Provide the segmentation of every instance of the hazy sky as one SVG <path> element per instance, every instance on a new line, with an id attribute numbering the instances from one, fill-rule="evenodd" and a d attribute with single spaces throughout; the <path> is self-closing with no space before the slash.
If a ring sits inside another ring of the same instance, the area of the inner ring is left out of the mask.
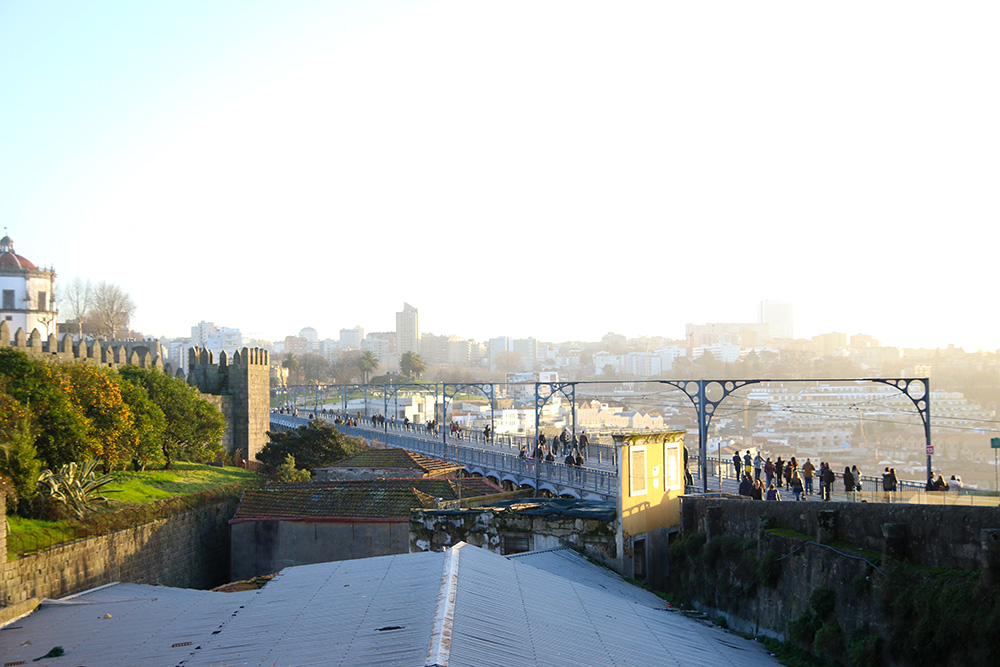
<path id="1" fill-rule="evenodd" d="M 767 299 L 794 303 L 796 336 L 869 332 L 887 345 L 999 349 L 1000 322 L 995 303 L 1000 211 L 1000 2 L 568 2 L 124 1 L 37 2 L 0 0 L 0 217 L 21 255 L 55 268 L 64 283 L 76 276 L 121 284 L 139 305 L 133 325 L 148 335 L 183 336 L 201 319 L 277 340 L 308 325 L 335 339 L 343 326 L 392 331 L 404 300 L 419 308 L 422 331 L 483 339 L 496 336 L 597 340 L 606 332 L 683 337 L 685 323 L 756 321 L 758 302 Z"/>

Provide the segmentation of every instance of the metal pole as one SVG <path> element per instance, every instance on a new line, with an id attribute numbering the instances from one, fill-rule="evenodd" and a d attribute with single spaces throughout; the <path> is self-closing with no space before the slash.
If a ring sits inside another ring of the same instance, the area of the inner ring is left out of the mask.
<path id="1" fill-rule="evenodd" d="M 705 388 L 705 380 L 698 380 L 698 419 L 699 439 L 700 443 L 699 450 L 699 462 L 702 471 L 703 493 L 707 494 L 707 418 Z M 721 489 L 721 478 L 720 480 L 720 491 Z"/>
<path id="2" fill-rule="evenodd" d="M 539 436 L 540 421 L 539 388 L 541 383 L 535 382 L 535 439 L 532 445 L 532 450 L 531 454 L 534 458 L 535 466 L 535 496 L 539 497 L 540 471 L 540 462 L 537 457 Z"/>
<path id="3" fill-rule="evenodd" d="M 930 409 L 930 392 L 929 379 L 924 379 L 926 394 L 924 398 L 924 412 L 926 416 L 924 420 L 925 439 L 926 443 L 927 465 L 927 476 L 929 480 L 932 475 L 932 455 L 933 447 L 931 438 Z"/>

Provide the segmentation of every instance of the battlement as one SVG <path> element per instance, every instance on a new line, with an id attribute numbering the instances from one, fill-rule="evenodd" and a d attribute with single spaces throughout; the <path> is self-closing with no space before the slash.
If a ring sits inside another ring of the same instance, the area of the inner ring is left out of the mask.
<path id="1" fill-rule="evenodd" d="M 164 364 L 162 348 L 158 341 L 101 341 L 76 337 L 71 334 L 51 334 L 45 339 L 36 328 L 29 335 L 20 327 L 11 337 L 10 326 L 3 320 L 0 324 L 0 347 L 8 347 L 22 351 L 31 356 L 57 359 L 61 361 L 80 361 L 115 368 L 127 365 L 133 365 L 145 368 L 156 368 L 165 372 L 170 372 L 169 364 Z"/>
<path id="2" fill-rule="evenodd" d="M 227 449 L 238 452 L 251 461 L 266 443 L 266 432 L 269 428 L 270 372 L 269 354 L 265 349 L 244 347 L 230 355 L 223 351 L 216 363 L 213 352 L 205 348 L 193 348 L 188 351 L 187 382 L 203 393 L 223 397 L 222 408 L 231 429 L 225 436 Z"/>

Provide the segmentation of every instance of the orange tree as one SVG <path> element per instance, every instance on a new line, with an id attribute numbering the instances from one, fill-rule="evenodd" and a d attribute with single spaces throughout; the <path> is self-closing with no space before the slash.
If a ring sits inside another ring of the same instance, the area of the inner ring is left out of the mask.
<path id="1" fill-rule="evenodd" d="M 99 366 L 78 362 L 67 364 L 50 364 L 52 375 L 59 379 L 73 403 L 84 416 L 87 426 L 86 438 L 81 444 L 81 453 L 84 459 L 101 460 L 107 470 L 122 467 L 129 462 L 138 445 L 138 436 L 131 406 L 123 399 L 120 382 L 115 371 Z"/>
<path id="2" fill-rule="evenodd" d="M 118 371 L 125 379 L 135 385 L 144 387 L 150 401 L 159 407 L 165 418 L 161 446 L 165 467 L 169 469 L 172 462 L 178 458 L 193 460 L 213 460 L 221 448 L 221 439 L 225 426 L 225 420 L 217 408 L 203 399 L 197 391 L 181 380 L 171 377 L 156 369 L 144 369 L 133 366 L 125 366 Z"/>
<path id="3" fill-rule="evenodd" d="M 29 357 L 21 351 L 9 348 L 0 348 L 0 379 L 5 379 L 5 392 L 27 411 L 38 457 L 46 468 L 54 468 L 79 458 L 78 444 L 88 439 L 88 423 L 80 409 L 74 404 L 65 388 L 64 378 L 54 372 L 49 363 Z"/>
<path id="4" fill-rule="evenodd" d="M 149 397 L 147 390 L 143 384 L 134 384 L 120 374 L 116 374 L 114 379 L 118 382 L 123 401 L 131 408 L 136 435 L 133 448 L 127 453 L 136 471 L 143 470 L 149 465 L 154 465 L 162 462 L 162 444 L 167 421 L 162 410 Z"/>

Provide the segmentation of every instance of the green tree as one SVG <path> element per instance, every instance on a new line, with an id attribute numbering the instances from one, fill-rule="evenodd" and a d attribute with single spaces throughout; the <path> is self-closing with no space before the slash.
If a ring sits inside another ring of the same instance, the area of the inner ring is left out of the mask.
<path id="1" fill-rule="evenodd" d="M 300 466 L 309 470 L 329 465 L 336 461 L 364 450 L 367 446 L 359 439 L 345 435 L 323 420 L 316 419 L 292 431 L 280 432 L 268 432 L 269 442 L 257 455 L 257 459 L 275 468 L 281 465 L 288 454 L 293 455 Z"/>
<path id="2" fill-rule="evenodd" d="M 420 375 L 427 371 L 427 367 L 425 363 L 418 353 L 412 351 L 408 351 L 403 354 L 400 359 L 400 369 L 403 375 L 412 378 L 419 379 Z"/>
<path id="3" fill-rule="evenodd" d="M 6 477 L 10 482 L 13 492 L 12 502 L 8 503 L 8 510 L 12 511 L 16 509 L 19 502 L 31 500 L 37 493 L 37 481 L 41 468 L 34 442 L 35 438 L 30 429 L 30 419 L 26 411 L 8 394 L 0 388 L 0 477 Z"/>
<path id="4" fill-rule="evenodd" d="M 221 448 L 221 439 L 225 426 L 225 419 L 216 407 L 202 398 L 196 390 L 180 380 L 169 376 L 156 369 L 144 369 L 133 366 L 125 366 L 119 371 L 130 383 L 144 386 L 150 400 L 160 408 L 166 418 L 161 446 L 165 467 L 169 469 L 174 460 L 180 459 L 197 460 L 213 460 Z"/>
<path id="5" fill-rule="evenodd" d="M 66 377 L 53 368 L 54 364 L 30 358 L 23 352 L 9 348 L 0 348 L 0 378 L 5 379 L 5 391 L 29 414 L 31 431 L 35 436 L 35 446 L 43 465 L 52 468 L 84 457 L 78 444 L 87 442 L 89 435 L 89 426 L 81 410 L 72 402 Z"/>
<path id="6" fill-rule="evenodd" d="M 296 468 L 296 462 L 293 454 L 287 454 L 284 462 L 276 468 L 277 477 L 280 481 L 296 483 L 308 482 L 312 479 L 309 470 Z"/>
<path id="7" fill-rule="evenodd" d="M 155 465 L 163 461 L 162 446 L 166 422 L 166 418 L 161 408 L 151 401 L 144 385 L 132 383 L 124 376 L 119 373 L 117 377 L 123 401 L 129 406 L 133 414 L 136 437 L 132 447 L 125 455 L 136 471 L 143 470 L 148 466 Z"/>
<path id="8" fill-rule="evenodd" d="M 365 350 L 357 357 L 357 366 L 361 372 L 362 376 L 362 383 L 368 383 L 369 376 L 379 367 L 380 361 L 373 351 L 369 350 Z"/>
<path id="9" fill-rule="evenodd" d="M 83 414 L 87 425 L 86 440 L 82 442 L 83 458 L 101 460 L 106 470 L 122 467 L 128 463 L 130 453 L 135 449 L 138 438 L 135 427 L 135 420 L 130 406 L 123 400 L 118 373 L 110 369 L 81 362 L 52 365 L 52 370 L 61 374 L 65 378 L 64 386 L 73 402 Z"/>
<path id="10" fill-rule="evenodd" d="M 287 371 L 289 384 L 300 384 L 298 372 L 300 365 L 299 361 L 295 354 L 290 352 L 285 354 L 280 366 Z"/>

